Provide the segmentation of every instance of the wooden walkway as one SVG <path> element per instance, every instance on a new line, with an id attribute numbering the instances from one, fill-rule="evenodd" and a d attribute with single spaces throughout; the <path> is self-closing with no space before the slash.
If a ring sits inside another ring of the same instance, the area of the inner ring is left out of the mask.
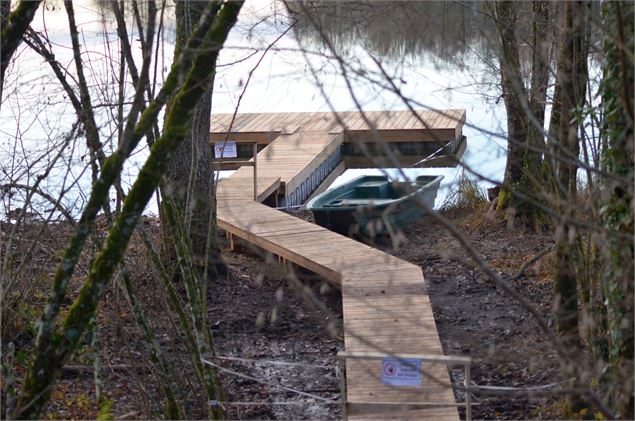
<path id="1" fill-rule="evenodd" d="M 341 286 L 342 293 L 345 348 L 347 352 L 381 352 L 389 355 L 402 353 L 436 355 L 443 355 L 421 269 L 416 266 L 366 245 L 257 202 L 253 200 L 253 183 L 252 168 L 244 167 L 217 185 L 217 214 L 219 227 L 229 233 L 298 265 L 308 269 Z M 347 399 L 347 414 L 349 419 L 420 419 L 459 420 L 446 365 L 424 363 L 424 376 L 421 388 L 385 386 L 381 381 L 381 361 L 351 360 L 346 363 Z M 272 192 L 285 186 L 290 191 L 318 166 L 342 141 L 342 134 L 331 131 L 329 125 L 318 125 L 319 120 L 312 119 L 309 128 L 318 126 L 321 131 L 317 132 L 286 128 L 287 134 L 282 134 L 258 154 L 258 200 L 262 201 Z M 380 402 L 403 403 L 435 403 L 425 408 L 376 411 L 372 405 Z M 262 129 L 256 122 L 248 130 Z"/>

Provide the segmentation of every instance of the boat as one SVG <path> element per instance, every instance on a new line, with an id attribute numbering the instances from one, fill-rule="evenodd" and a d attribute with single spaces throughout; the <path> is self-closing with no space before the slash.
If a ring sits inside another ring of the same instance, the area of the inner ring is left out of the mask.
<path id="1" fill-rule="evenodd" d="M 393 233 L 407 226 L 421 218 L 425 213 L 426 204 L 428 208 L 432 208 L 443 176 L 419 176 L 412 182 L 391 181 L 387 176 L 366 176 L 358 177 L 340 186 L 317 195 L 305 205 L 312 213 L 316 223 L 338 233 L 351 236 L 360 234 L 371 237 Z"/>

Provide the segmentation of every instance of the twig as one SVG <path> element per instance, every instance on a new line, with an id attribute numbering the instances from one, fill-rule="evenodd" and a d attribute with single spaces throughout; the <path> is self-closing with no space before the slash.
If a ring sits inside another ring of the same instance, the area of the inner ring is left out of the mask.
<path id="1" fill-rule="evenodd" d="M 92 374 L 94 371 L 94 366 L 90 365 L 64 365 L 61 372 L 65 375 L 75 375 Z M 148 367 L 144 365 L 122 364 L 116 364 L 112 365 L 102 366 L 102 369 L 113 371 L 111 372 L 125 371 L 148 372 Z"/>
<path id="2" fill-rule="evenodd" d="M 132 411 L 122 415 L 114 417 L 114 419 L 119 420 L 135 419 L 136 418 L 140 415 L 140 412 L 138 411 Z"/>
<path id="3" fill-rule="evenodd" d="M 535 255 L 524 263 L 516 274 L 512 276 L 507 278 L 502 281 L 508 283 L 515 280 L 519 279 L 524 276 L 525 271 L 532 265 L 546 255 L 550 253 L 553 249 L 553 245 L 550 245 Z"/>

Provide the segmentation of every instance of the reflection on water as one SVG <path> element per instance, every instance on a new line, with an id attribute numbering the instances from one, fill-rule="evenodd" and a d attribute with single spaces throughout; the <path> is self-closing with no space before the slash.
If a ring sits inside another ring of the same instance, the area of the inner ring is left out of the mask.
<path id="1" fill-rule="evenodd" d="M 301 40 L 319 42 L 326 35 L 340 51 L 346 51 L 351 45 L 359 44 L 379 55 L 388 59 L 398 60 L 407 55 L 415 58 L 436 59 L 439 65 L 446 63 L 462 64 L 462 57 L 477 46 L 482 47 L 487 46 L 487 40 L 494 40 L 489 18 L 484 14 L 485 2 L 413 1 L 393 1 L 387 2 L 362 1 L 358 2 L 288 2 L 287 5 L 293 17 L 297 19 L 296 32 Z"/>

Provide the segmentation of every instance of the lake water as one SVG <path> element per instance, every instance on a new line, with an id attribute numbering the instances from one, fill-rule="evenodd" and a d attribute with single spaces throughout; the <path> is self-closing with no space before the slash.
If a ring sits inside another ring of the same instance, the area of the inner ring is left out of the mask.
<path id="1" fill-rule="evenodd" d="M 322 46 L 305 39 L 300 43 L 289 26 L 291 22 L 283 5 L 277 2 L 253 0 L 246 3 L 220 57 L 213 98 L 213 113 L 244 112 L 341 111 L 356 110 L 356 105 L 336 62 L 326 57 Z M 42 183 L 41 188 L 56 197 L 66 190 L 61 200 L 75 215 L 82 209 L 91 179 L 86 163 L 85 150 L 79 139 L 75 148 L 63 148 L 59 145 L 75 120 L 74 113 L 50 70 L 37 55 L 23 45 L 6 82 L 0 118 L 0 153 L 2 157 L 2 185 L 9 180 L 33 184 L 35 175 L 42 173 L 57 151 L 61 155 L 60 161 Z M 502 180 L 505 163 L 505 110 L 502 103 L 495 101 L 499 94 L 495 85 L 495 72 L 474 55 L 468 53 L 463 58 L 461 67 L 422 57 L 380 58 L 387 72 L 395 77 L 404 96 L 412 101 L 414 108 L 464 108 L 468 114 L 464 130 L 469 145 L 462 162 L 487 179 Z M 94 3 L 86 2 L 75 6 L 86 49 L 84 59 L 96 101 L 105 104 L 115 101 L 118 83 L 116 79 L 118 47 L 113 25 L 103 22 Z M 402 99 L 367 79 L 376 77 L 378 70 L 364 46 L 351 41 L 346 51 L 351 68 L 363 69 L 365 74 L 351 79 L 352 93 L 365 111 L 407 109 Z M 54 10 L 39 10 L 33 25 L 40 30 L 46 28 L 57 58 L 63 65 L 70 65 L 72 56 L 63 5 Z M 405 169 L 408 178 L 420 174 L 443 174 L 445 178 L 436 206 L 442 203 L 461 170 L 456 168 Z M 111 149 L 116 141 L 117 130 L 111 106 L 98 107 L 98 122 L 107 147 Z M 160 83 L 171 63 L 173 34 L 166 32 L 157 78 Z M 141 147 L 126 166 L 123 179 L 124 185 L 130 185 L 148 150 Z M 335 186 L 362 173 L 379 173 L 385 170 L 366 170 L 349 170 L 336 181 Z M 4 207 L 16 208 L 20 202 L 20 192 L 9 198 L 3 195 Z M 282 35 L 280 39 L 263 57 L 264 49 Z M 386 170 L 392 176 L 400 177 L 399 170 Z M 156 202 L 147 207 L 150 213 L 156 212 Z M 19 170 L 26 165 L 34 169 L 28 173 Z M 485 188 L 489 183 L 481 180 L 480 185 Z M 126 92 L 132 93 L 127 79 Z"/>

